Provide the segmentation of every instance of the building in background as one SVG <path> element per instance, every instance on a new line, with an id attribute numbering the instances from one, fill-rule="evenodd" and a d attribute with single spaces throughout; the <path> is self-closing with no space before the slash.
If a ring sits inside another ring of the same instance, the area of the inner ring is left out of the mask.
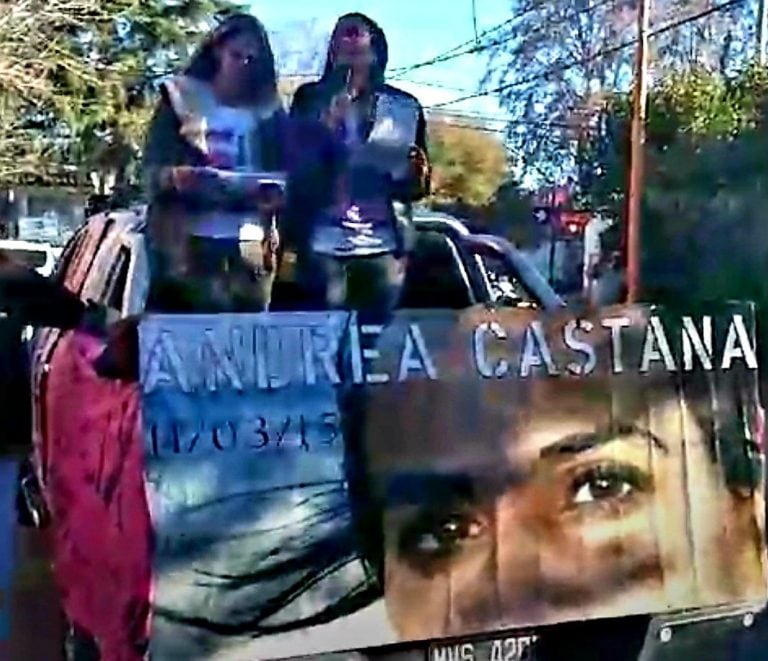
<path id="1" fill-rule="evenodd" d="M 85 181 L 76 169 L 61 169 L 60 171 L 38 175 L 24 175 L 13 185 L 0 190 L 0 235 L 5 238 L 48 243 L 54 246 L 62 246 L 84 220 L 89 182 Z"/>

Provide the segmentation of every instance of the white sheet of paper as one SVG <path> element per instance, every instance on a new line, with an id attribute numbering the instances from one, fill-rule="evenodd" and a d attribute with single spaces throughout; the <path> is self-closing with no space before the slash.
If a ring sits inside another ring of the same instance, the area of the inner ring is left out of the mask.
<path id="1" fill-rule="evenodd" d="M 366 144 L 360 148 L 355 160 L 362 163 L 374 165 L 380 169 L 389 173 L 396 179 L 407 177 L 408 163 L 408 151 L 415 141 L 418 119 L 418 110 L 410 104 L 382 94 L 377 101 L 376 114 L 377 118 Z"/>
<path id="2" fill-rule="evenodd" d="M 353 153 L 351 160 L 352 165 L 374 167 L 380 171 L 388 173 L 396 180 L 404 178 L 407 174 L 408 162 L 408 151 L 411 144 L 405 145 L 368 142 L 359 146 Z"/>
<path id="3" fill-rule="evenodd" d="M 414 106 L 387 95 L 383 95 L 378 98 L 376 109 L 376 121 L 369 137 L 369 141 L 409 146 L 414 143 L 418 120 L 418 114 Z"/>
<path id="4" fill-rule="evenodd" d="M 275 184 L 284 188 L 286 184 L 287 174 L 282 172 L 248 172 L 233 170 L 234 171 L 210 168 L 211 172 L 224 182 L 234 185 L 257 184 Z"/>

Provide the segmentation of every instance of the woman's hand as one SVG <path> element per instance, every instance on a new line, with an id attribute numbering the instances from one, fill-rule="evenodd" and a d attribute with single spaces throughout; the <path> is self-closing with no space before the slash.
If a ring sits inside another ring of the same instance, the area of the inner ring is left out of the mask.
<path id="1" fill-rule="evenodd" d="M 139 378 L 139 350 L 138 327 L 141 317 L 131 317 L 121 320 L 109 326 L 107 330 L 106 347 L 103 353 L 94 361 L 94 367 L 98 375 L 103 378 L 118 380 L 126 382 L 137 382 Z"/>
<path id="2" fill-rule="evenodd" d="M 332 130 L 335 130 L 340 123 L 344 120 L 350 109 L 352 104 L 352 95 L 346 90 L 332 97 L 330 107 L 323 113 L 322 120 L 325 125 Z"/>
<path id="3" fill-rule="evenodd" d="M 414 145 L 409 150 L 408 155 L 412 176 L 419 182 L 425 182 L 428 176 L 430 167 L 424 150 Z"/>
<path id="4" fill-rule="evenodd" d="M 279 234 L 276 227 L 272 227 L 267 232 L 263 244 L 262 253 L 263 255 L 264 269 L 267 273 L 271 273 L 276 270 L 277 262 L 277 257 L 279 246 Z"/>
<path id="5" fill-rule="evenodd" d="M 279 232 L 277 228 L 272 228 L 266 237 L 267 245 L 270 251 L 274 254 L 276 254 L 280 246 L 280 237 Z"/>

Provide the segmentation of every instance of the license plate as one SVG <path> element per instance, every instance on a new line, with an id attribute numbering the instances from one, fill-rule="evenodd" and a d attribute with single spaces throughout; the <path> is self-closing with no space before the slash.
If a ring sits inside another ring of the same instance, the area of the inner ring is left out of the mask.
<path id="1" fill-rule="evenodd" d="M 431 644 L 428 651 L 427 661 L 527 661 L 536 659 L 532 648 L 538 637 L 532 633 L 516 633 L 489 638 L 466 639 L 462 641 L 455 641 L 435 643 Z"/>

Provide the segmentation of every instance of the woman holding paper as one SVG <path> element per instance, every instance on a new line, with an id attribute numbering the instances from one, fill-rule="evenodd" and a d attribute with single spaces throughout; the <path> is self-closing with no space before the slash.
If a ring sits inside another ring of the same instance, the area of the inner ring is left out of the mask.
<path id="1" fill-rule="evenodd" d="M 149 305 L 156 308 L 204 311 L 259 310 L 267 307 L 272 283 L 273 262 L 277 248 L 276 215 L 282 204 L 286 116 L 278 97 L 274 60 L 267 34 L 261 23 L 253 16 L 241 14 L 225 19 L 204 42 L 185 71 L 163 85 L 160 101 L 149 128 L 144 164 L 150 199 L 148 234 L 150 240 L 153 284 Z"/>
<path id="2" fill-rule="evenodd" d="M 297 90 L 291 110 L 292 116 L 319 119 L 331 129 L 344 153 L 345 173 L 336 189 L 336 204 L 313 228 L 313 252 L 329 257 L 329 302 L 356 308 L 387 309 L 394 307 L 405 272 L 405 259 L 409 246 L 411 204 L 429 193 L 429 180 L 424 113 L 418 101 L 412 96 L 385 83 L 384 74 L 388 59 L 388 45 L 382 29 L 364 14 L 353 13 L 340 17 L 333 32 L 324 73 L 318 82 L 307 84 Z M 349 264 L 355 264 L 364 292 L 351 291 Z"/>

